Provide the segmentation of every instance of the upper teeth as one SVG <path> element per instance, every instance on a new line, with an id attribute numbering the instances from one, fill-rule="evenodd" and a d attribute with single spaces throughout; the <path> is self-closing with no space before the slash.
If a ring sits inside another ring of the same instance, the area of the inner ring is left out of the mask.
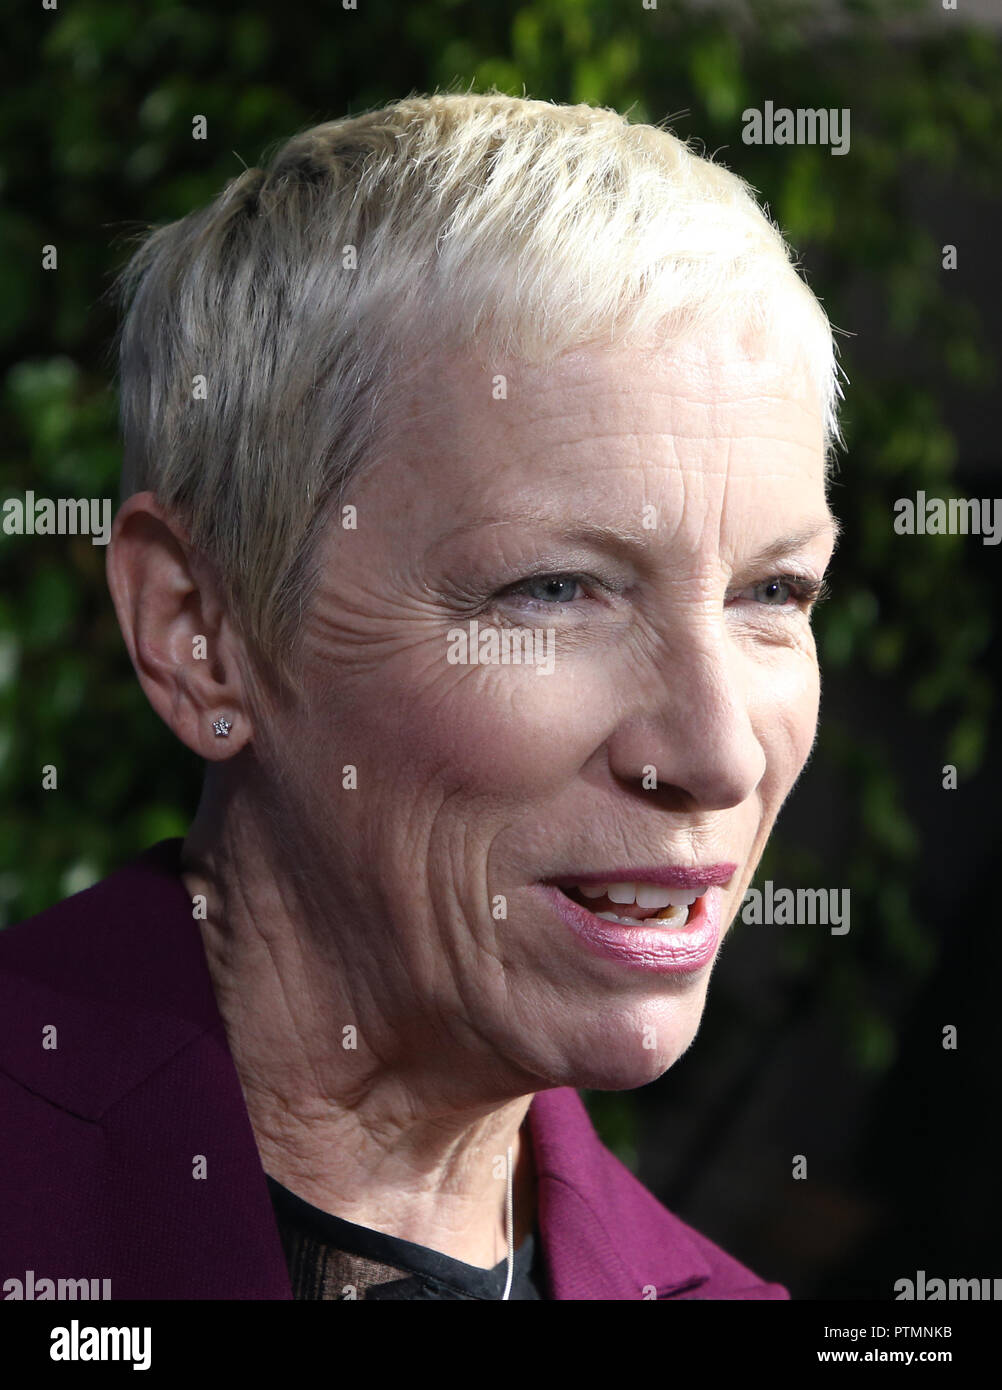
<path id="1" fill-rule="evenodd" d="M 579 890 L 584 898 L 596 899 L 604 895 L 617 904 L 635 904 L 642 908 L 663 908 L 669 906 L 687 907 L 706 892 L 708 884 L 693 890 L 672 889 L 653 884 L 626 882 L 619 883 L 579 885 Z"/>

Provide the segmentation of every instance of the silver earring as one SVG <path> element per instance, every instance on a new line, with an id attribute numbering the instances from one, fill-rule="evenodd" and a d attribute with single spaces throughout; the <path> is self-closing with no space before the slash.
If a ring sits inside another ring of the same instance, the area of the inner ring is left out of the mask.
<path id="1" fill-rule="evenodd" d="M 233 724 L 224 717 L 213 721 L 213 728 L 216 735 L 225 737 L 228 736 Z"/>

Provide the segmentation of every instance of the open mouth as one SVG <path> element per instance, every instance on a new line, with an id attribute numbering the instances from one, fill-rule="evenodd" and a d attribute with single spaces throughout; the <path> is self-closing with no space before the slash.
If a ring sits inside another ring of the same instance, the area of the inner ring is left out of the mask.
<path id="1" fill-rule="evenodd" d="M 561 885 L 559 890 L 573 901 L 600 919 L 630 926 L 643 925 L 677 930 L 685 926 L 698 909 L 695 905 L 706 892 L 708 885 L 690 889 L 671 889 L 652 884 L 632 883 Z"/>

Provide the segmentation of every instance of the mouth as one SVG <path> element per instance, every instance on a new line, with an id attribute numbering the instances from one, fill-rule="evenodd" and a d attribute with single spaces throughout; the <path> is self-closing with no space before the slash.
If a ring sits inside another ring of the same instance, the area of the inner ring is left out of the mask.
<path id="1" fill-rule="evenodd" d="M 559 891 L 600 919 L 632 926 L 643 924 L 677 930 L 687 924 L 690 912 L 697 900 L 706 893 L 708 885 L 698 890 L 672 890 L 644 884 L 615 884 L 607 885 L 561 887 Z"/>
<path id="2" fill-rule="evenodd" d="M 632 879 L 594 874 L 552 881 L 539 885 L 566 926 L 593 952 L 628 965 L 661 973 L 682 974 L 700 970 L 714 959 L 721 933 L 722 895 L 718 890 L 729 883 L 738 865 L 726 864 L 704 869 L 648 870 Z"/>
<path id="3" fill-rule="evenodd" d="M 711 887 L 727 885 L 738 867 L 733 864 L 717 864 L 703 869 L 647 870 L 628 878 L 589 874 L 575 880 L 563 879 L 552 881 L 552 886 L 576 904 L 602 920 L 633 926 L 644 924 L 678 930 L 698 914 L 698 903 Z"/>

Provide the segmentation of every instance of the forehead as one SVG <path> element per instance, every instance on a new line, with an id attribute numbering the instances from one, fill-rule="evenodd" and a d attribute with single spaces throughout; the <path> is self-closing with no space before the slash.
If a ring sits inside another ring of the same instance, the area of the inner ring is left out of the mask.
<path id="1" fill-rule="evenodd" d="M 415 375 L 394 460 L 394 471 L 404 465 L 400 498 L 407 497 L 410 526 L 445 531 L 464 518 L 499 516 L 597 506 L 607 514 L 633 510 L 647 501 L 698 512 L 700 501 L 712 510 L 780 507 L 808 497 L 824 506 L 824 429 L 820 393 L 794 359 L 717 336 L 664 349 L 586 347 L 565 355 L 549 366 L 532 366 L 508 358 L 491 362 L 470 353 L 455 353 L 427 363 Z"/>
<path id="2" fill-rule="evenodd" d="M 823 426 L 820 397 L 805 371 L 789 354 L 773 355 L 765 347 L 753 356 L 729 338 L 715 337 L 662 350 L 588 347 L 565 354 L 551 365 L 537 366 L 510 359 L 487 360 L 469 353 L 453 354 L 426 363 L 410 396 L 409 425 L 421 431 L 429 425 L 443 443 L 451 438 L 468 443 L 470 436 L 516 441 L 543 431 L 550 447 L 571 446 L 575 430 L 587 432 L 587 437 L 664 434 L 676 438 L 751 438 L 762 427 L 778 439 L 822 446 Z"/>

